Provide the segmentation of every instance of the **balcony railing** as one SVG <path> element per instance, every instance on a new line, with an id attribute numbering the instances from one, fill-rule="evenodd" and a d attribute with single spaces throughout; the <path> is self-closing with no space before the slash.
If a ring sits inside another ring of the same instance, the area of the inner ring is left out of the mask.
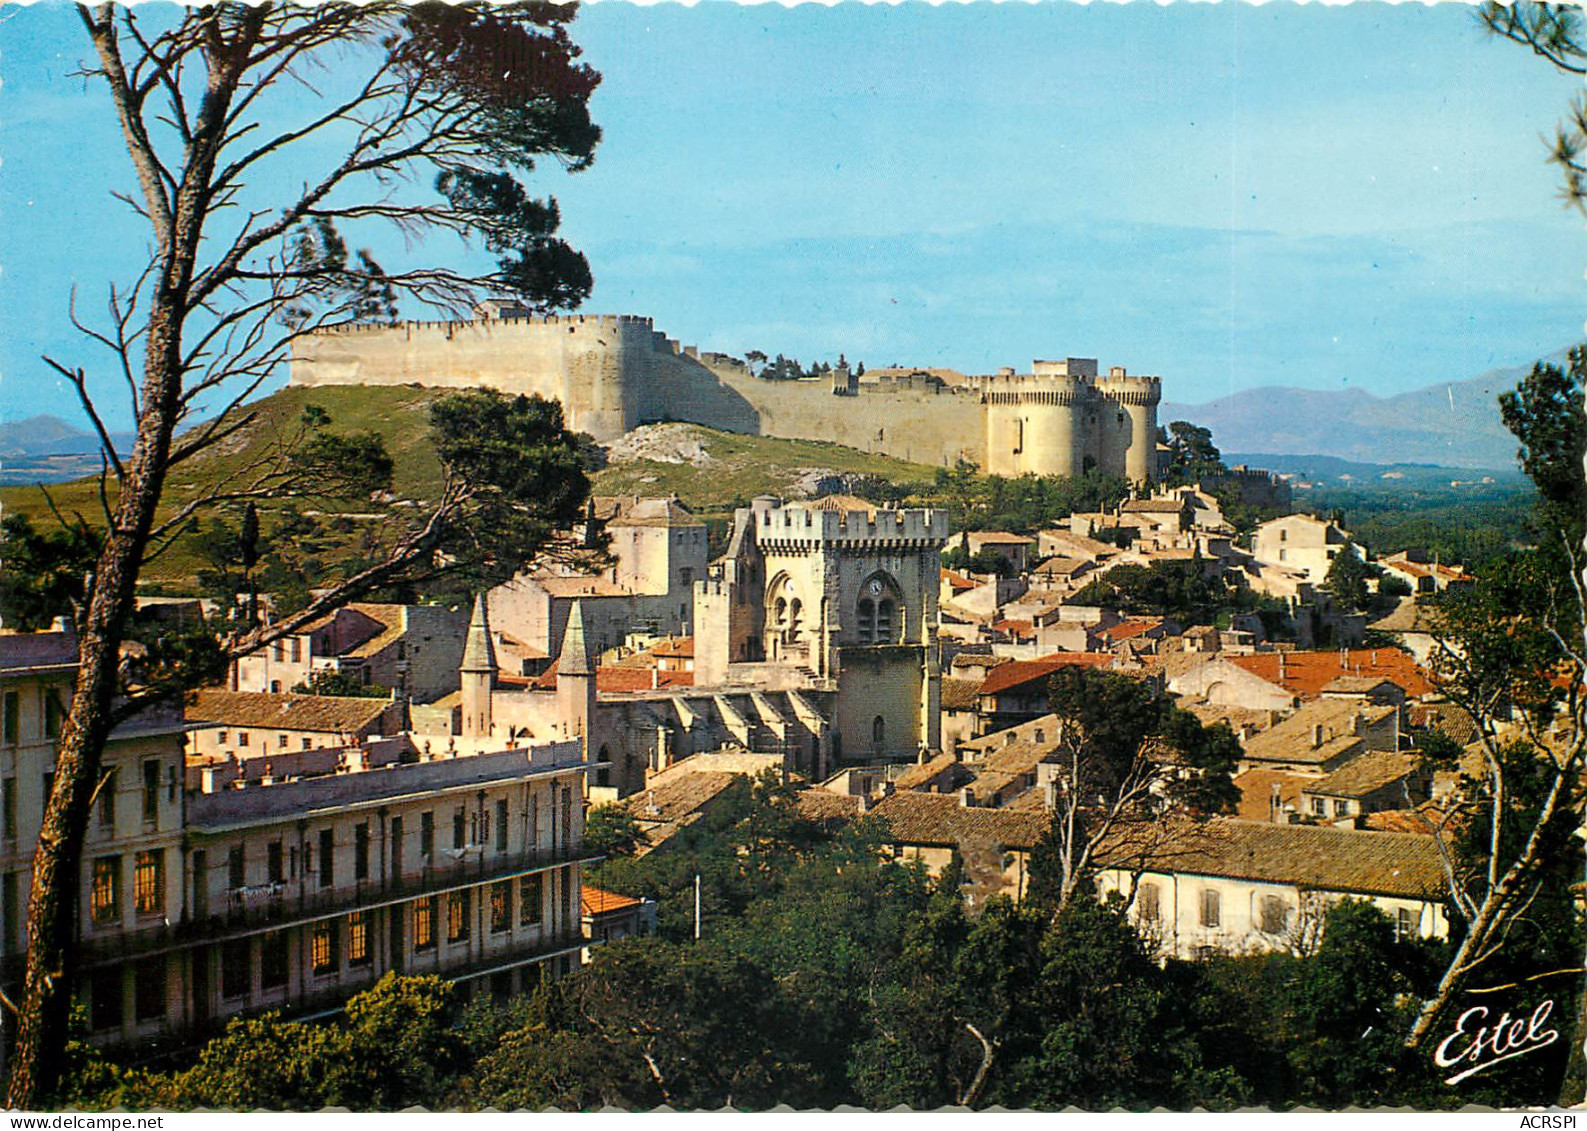
<path id="1" fill-rule="evenodd" d="M 201 1022 L 168 1022 L 159 1034 L 144 1036 L 128 1049 L 131 1064 L 158 1063 L 222 1032 L 229 1021 L 277 1011 L 284 1020 L 308 1020 L 327 1017 L 341 1011 L 349 999 L 371 988 L 386 968 L 371 966 L 367 982 L 356 986 L 340 985 L 303 989 L 284 998 L 253 999 L 241 1007 L 229 1008 Z M 524 946 L 457 964 L 438 963 L 423 957 L 408 960 L 400 972 L 411 975 L 434 975 L 455 982 L 575 952 L 590 944 L 577 929 L 548 932 Z"/>
<path id="2" fill-rule="evenodd" d="M 85 966 L 102 965 L 159 952 L 189 947 L 383 906 L 569 864 L 598 862 L 604 856 L 581 847 L 488 854 L 471 853 L 453 860 L 438 852 L 422 868 L 397 878 L 374 878 L 322 889 L 312 875 L 293 882 L 236 889 L 228 894 L 224 911 L 206 916 L 188 916 L 176 922 L 152 928 L 84 936 L 77 943 L 78 961 Z"/>

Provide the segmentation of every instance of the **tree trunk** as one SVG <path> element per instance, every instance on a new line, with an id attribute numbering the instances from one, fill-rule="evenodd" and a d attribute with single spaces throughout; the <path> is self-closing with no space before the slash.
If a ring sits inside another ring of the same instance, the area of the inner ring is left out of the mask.
<path id="1" fill-rule="evenodd" d="M 145 377 L 145 407 L 134 451 L 126 467 L 114 518 L 98 561 L 79 647 L 79 666 L 72 699 L 57 750 L 54 782 L 32 864 L 28 910 L 25 981 L 5 1102 L 13 1109 L 35 1109 L 53 1091 L 62 1062 L 73 981 L 73 944 L 82 847 L 104 744 L 110 730 L 110 709 L 117 689 L 120 643 L 134 604 L 135 586 L 163 484 L 180 389 L 179 348 L 166 295 L 159 295 L 151 315 Z"/>

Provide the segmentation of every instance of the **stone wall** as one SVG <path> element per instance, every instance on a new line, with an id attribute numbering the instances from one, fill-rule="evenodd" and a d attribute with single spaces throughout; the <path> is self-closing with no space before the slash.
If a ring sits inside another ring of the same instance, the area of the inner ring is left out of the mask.
<path id="1" fill-rule="evenodd" d="M 645 422 L 688 421 L 734 432 L 823 441 L 928 465 L 949 466 L 963 458 L 997 474 L 1077 474 L 1090 465 L 1143 480 L 1154 474 L 1157 378 L 1095 377 L 1095 363 L 1084 359 L 1039 363 L 1036 375 L 971 378 L 958 387 L 930 380 L 850 382 L 851 395 L 838 395 L 829 381 L 770 381 L 756 378 L 736 359 L 681 346 L 655 329 L 650 318 L 622 315 L 569 315 L 332 328 L 298 341 L 292 362 L 291 381 L 295 385 L 406 384 L 459 388 L 483 386 L 559 399 L 569 426 L 606 442 Z"/>

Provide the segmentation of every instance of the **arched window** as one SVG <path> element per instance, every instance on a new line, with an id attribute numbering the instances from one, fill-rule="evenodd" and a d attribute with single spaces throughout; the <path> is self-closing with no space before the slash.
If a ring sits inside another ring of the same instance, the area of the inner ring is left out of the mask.
<path id="1" fill-rule="evenodd" d="M 780 597 L 776 600 L 774 608 L 775 614 L 775 625 L 780 630 L 785 628 L 787 624 L 787 617 L 788 607 L 787 602 L 784 598 Z"/>
<path id="2" fill-rule="evenodd" d="M 878 604 L 877 608 L 875 638 L 877 643 L 895 643 L 894 631 L 895 603 L 891 598 L 883 598 Z"/>
<path id="3" fill-rule="evenodd" d="M 879 752 L 885 747 L 885 720 L 880 714 L 873 718 L 872 731 L 872 737 L 873 747 Z"/>
<path id="4" fill-rule="evenodd" d="M 802 603 L 797 597 L 791 601 L 789 608 L 788 633 L 788 639 L 790 643 L 798 641 L 800 637 L 802 608 Z"/>
<path id="5" fill-rule="evenodd" d="M 869 598 L 862 598 L 858 604 L 858 630 L 860 642 L 868 644 L 874 640 L 875 624 L 875 606 Z"/>

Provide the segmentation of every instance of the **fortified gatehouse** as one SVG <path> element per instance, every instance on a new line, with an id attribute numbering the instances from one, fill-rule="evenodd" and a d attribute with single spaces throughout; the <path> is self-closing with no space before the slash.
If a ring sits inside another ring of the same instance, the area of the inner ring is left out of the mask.
<path id="1" fill-rule="evenodd" d="M 829 441 L 924 464 L 948 466 L 967 459 L 989 473 L 1075 475 L 1095 467 L 1145 484 L 1154 480 L 1160 379 L 1113 367 L 1102 377 L 1095 359 L 1036 361 L 1028 375 L 1007 368 L 990 375 L 968 376 L 949 371 L 899 370 L 861 376 L 839 367 L 830 382 L 768 380 L 753 375 L 741 359 L 681 345 L 655 329 L 650 318 L 622 315 L 538 316 L 492 301 L 471 321 L 414 321 L 394 325 L 329 327 L 296 342 L 291 367 L 292 385 L 416 385 L 460 388 L 484 386 L 561 400 L 569 427 L 606 442 L 642 424 L 666 420 L 686 421 L 740 433 Z"/>

